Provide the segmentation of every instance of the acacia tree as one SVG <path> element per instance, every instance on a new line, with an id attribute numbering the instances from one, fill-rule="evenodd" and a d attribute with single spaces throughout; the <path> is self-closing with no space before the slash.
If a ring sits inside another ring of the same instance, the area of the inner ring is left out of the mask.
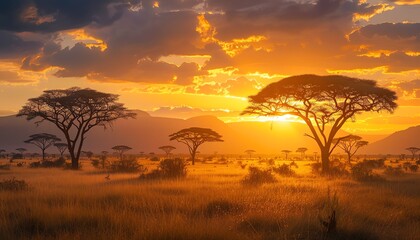
<path id="1" fill-rule="evenodd" d="M 54 146 L 56 147 L 60 154 L 60 157 L 63 158 L 64 153 L 67 148 L 67 144 L 65 143 L 64 143 L 58 142 L 60 143 L 55 143 Z"/>
<path id="2" fill-rule="evenodd" d="M 45 159 L 45 150 L 52 146 L 55 143 L 59 141 L 61 141 L 62 140 L 55 135 L 46 133 L 38 133 L 40 134 L 36 134 L 30 135 L 30 137 L 28 140 L 24 141 L 25 143 L 32 144 L 36 146 L 41 149 L 42 159 L 43 162 Z"/>
<path id="3" fill-rule="evenodd" d="M 166 146 L 162 146 L 158 148 L 166 153 L 166 157 L 169 158 L 170 155 L 173 150 L 177 148 L 176 147 L 168 145 L 164 145 Z"/>
<path id="4" fill-rule="evenodd" d="M 420 148 L 416 147 L 410 147 L 405 149 L 410 152 L 411 152 L 412 156 L 412 160 L 416 159 L 415 158 L 416 153 L 419 151 L 420 151 Z"/>
<path id="5" fill-rule="evenodd" d="M 288 158 L 288 154 L 293 151 L 287 150 L 282 150 L 281 152 L 285 153 L 285 155 L 286 161 Z"/>
<path id="6" fill-rule="evenodd" d="M 28 151 L 27 150 L 26 148 L 17 148 L 16 151 L 18 151 L 21 155 L 23 159 L 24 157 L 24 152 Z"/>
<path id="7" fill-rule="evenodd" d="M 3 153 L 7 152 L 6 151 L 5 149 L 0 149 L 0 157 L 4 157 Z"/>
<path id="8" fill-rule="evenodd" d="M 358 150 L 360 148 L 367 145 L 369 141 L 364 141 L 363 142 L 362 137 L 355 135 L 350 135 L 343 137 L 334 139 L 333 143 L 336 143 L 338 140 L 338 144 L 337 146 L 343 150 L 347 155 L 348 164 L 349 163 L 351 163 L 351 159 L 355 154 Z"/>
<path id="9" fill-rule="evenodd" d="M 124 145 L 118 145 L 111 148 L 116 151 L 119 155 L 120 157 L 120 161 L 124 160 L 123 159 L 123 157 L 124 153 L 132 149 L 131 147 Z"/>
<path id="10" fill-rule="evenodd" d="M 223 142 L 222 136 L 213 130 L 208 128 L 191 127 L 193 128 L 189 128 L 183 129 L 173 134 L 169 135 L 170 141 L 175 140 L 184 144 L 187 145 L 192 161 L 192 165 L 196 164 L 195 163 L 195 157 L 199 146 L 206 142 Z"/>
<path id="11" fill-rule="evenodd" d="M 245 153 L 248 154 L 250 159 L 251 159 L 252 153 L 253 155 L 256 151 L 252 149 L 247 149 L 249 150 L 245 150 Z"/>
<path id="12" fill-rule="evenodd" d="M 297 149 L 296 152 L 301 153 L 301 158 L 303 161 L 305 153 L 308 149 L 304 147 L 301 147 Z"/>
<path id="13" fill-rule="evenodd" d="M 261 116 L 274 116 L 293 115 L 303 120 L 309 128 L 310 133 L 305 135 L 315 140 L 321 152 L 322 168 L 323 173 L 328 173 L 330 164 L 329 157 L 336 146 L 341 140 L 332 143 L 337 133 L 348 120 L 355 120 L 356 115 L 364 112 L 377 111 L 375 112 L 386 111 L 391 113 L 397 108 L 396 99 L 396 93 L 385 88 L 378 87 L 375 81 L 347 77 L 335 75 L 328 76 L 306 75 L 300 75 L 286 78 L 277 82 L 269 84 L 256 95 L 248 97 L 250 104 L 241 114 L 253 114 Z"/>
<path id="14" fill-rule="evenodd" d="M 96 126 L 101 126 L 105 128 L 112 125 L 115 120 L 122 118 L 135 118 L 135 113 L 129 111 L 120 103 L 116 102 L 118 99 L 118 95 L 105 93 L 90 89 L 83 89 L 75 87 L 63 90 L 47 90 L 39 97 L 29 99 L 25 106 L 24 105 L 16 116 L 25 116 L 27 120 L 37 119 L 36 124 L 39 124 L 45 121 L 51 122 L 64 134 L 71 158 L 73 169 L 78 169 L 79 165 L 79 160 L 83 145 L 89 131 Z"/>

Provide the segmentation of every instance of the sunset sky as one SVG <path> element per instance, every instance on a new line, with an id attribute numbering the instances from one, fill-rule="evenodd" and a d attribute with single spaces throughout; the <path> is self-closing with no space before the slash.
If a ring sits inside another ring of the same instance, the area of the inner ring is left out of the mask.
<path id="1" fill-rule="evenodd" d="M 39 96 L 43 90 L 77 86 L 91 88 L 120 95 L 120 99 L 128 108 L 148 111 L 151 115 L 184 118 L 200 115 L 215 115 L 226 121 L 251 120 L 238 115 L 247 105 L 247 96 L 255 94 L 267 84 L 288 76 L 309 73 L 322 75 L 335 74 L 377 80 L 380 85 L 397 91 L 399 107 L 394 114 L 366 114 L 359 116 L 356 123 L 349 123 L 344 129 L 371 134 L 388 134 L 420 123 L 420 0 L 361 1 L 339 0 L 289 0 L 163 0 L 157 1 L 125 0 L 1 0 L 0 5 L 0 116 L 16 113 L 28 98 Z"/>

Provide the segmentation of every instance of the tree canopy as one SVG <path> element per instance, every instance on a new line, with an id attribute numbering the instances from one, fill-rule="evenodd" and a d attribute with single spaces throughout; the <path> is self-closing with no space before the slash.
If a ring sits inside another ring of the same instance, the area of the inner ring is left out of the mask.
<path id="1" fill-rule="evenodd" d="M 131 147 L 124 145 L 118 145 L 111 148 L 118 153 L 120 157 L 121 162 L 123 159 L 123 154 L 128 151 L 132 149 Z"/>
<path id="2" fill-rule="evenodd" d="M 343 76 L 335 75 L 326 76 L 308 75 L 300 75 L 286 78 L 268 85 L 257 94 L 249 97 L 249 105 L 241 114 L 253 114 L 261 116 L 276 116 L 291 115 L 296 116 L 304 121 L 309 128 L 310 133 L 305 135 L 315 140 L 321 151 L 323 172 L 329 172 L 329 157 L 334 149 L 333 140 L 341 127 L 349 120 L 355 120 L 356 115 L 365 112 L 376 111 L 374 112 L 386 111 L 391 113 L 395 110 L 397 106 L 396 102 L 397 98 L 395 92 L 388 89 L 377 86 L 376 82 L 371 80 L 365 80 Z"/>
<path id="3" fill-rule="evenodd" d="M 119 95 L 105 93 L 90 89 L 83 89 L 74 87 L 69 89 L 59 90 L 47 90 L 39 97 L 29 99 L 25 106 L 22 107 L 17 116 L 25 116 L 27 120 L 33 120 L 37 118 L 36 125 L 46 121 L 53 123 L 64 135 L 67 142 L 69 152 L 71 157 L 73 169 L 78 169 L 78 163 L 81 151 L 88 132 L 93 128 L 97 126 L 101 126 L 105 128 L 112 125 L 115 120 L 122 118 L 134 118 L 136 114 L 128 110 L 122 104 L 117 102 Z"/>
<path id="4" fill-rule="evenodd" d="M 167 156 L 168 158 L 170 154 L 174 149 L 175 151 L 176 147 L 170 145 L 166 145 L 164 146 L 160 146 L 159 149 L 165 152 Z"/>
<path id="5" fill-rule="evenodd" d="M 199 146 L 206 142 L 223 142 L 222 136 L 213 130 L 208 128 L 191 127 L 189 128 L 183 129 L 173 134 L 169 135 L 170 141 L 175 140 L 184 144 L 187 145 L 189 152 L 191 156 L 193 166 L 195 163 L 195 157 Z"/>

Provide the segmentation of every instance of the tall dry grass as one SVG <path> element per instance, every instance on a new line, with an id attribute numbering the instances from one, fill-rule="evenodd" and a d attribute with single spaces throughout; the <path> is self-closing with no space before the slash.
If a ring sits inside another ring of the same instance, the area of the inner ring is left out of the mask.
<path id="1" fill-rule="evenodd" d="M 300 162 L 297 177 L 284 177 L 276 176 L 277 182 L 256 186 L 245 185 L 240 182 L 247 173 L 247 169 L 243 169 L 237 164 L 198 163 L 194 166 L 188 166 L 188 175 L 185 179 L 171 180 L 141 181 L 136 174 L 111 174 L 109 181 L 104 178 L 106 174 L 90 167 L 86 161 L 82 171 L 67 171 L 59 169 L 31 169 L 14 167 L 10 170 L 0 172 L 0 179 L 15 177 L 27 181 L 30 190 L 13 192 L 0 190 L 0 239 L 195 239 L 320 239 L 324 237 L 319 221 L 319 211 L 326 200 L 327 188 L 337 193 L 339 204 L 337 211 L 337 232 L 328 239 L 417 239 L 420 234 L 420 175 L 413 174 L 381 182 L 359 182 L 349 179 L 332 179 L 311 175 L 305 162 Z M 249 162 L 248 165 L 270 167 L 261 163 Z M 147 162 L 150 170 L 155 163 Z"/>

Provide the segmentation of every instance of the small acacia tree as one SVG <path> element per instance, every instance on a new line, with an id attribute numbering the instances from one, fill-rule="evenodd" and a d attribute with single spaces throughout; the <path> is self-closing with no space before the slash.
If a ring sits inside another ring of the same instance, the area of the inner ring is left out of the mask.
<path id="1" fill-rule="evenodd" d="M 251 159 L 252 154 L 253 154 L 257 151 L 250 149 L 243 151 L 250 156 L 248 157 Z"/>
<path id="2" fill-rule="evenodd" d="M 189 128 L 183 129 L 173 134 L 169 135 L 170 141 L 175 140 L 184 144 L 187 145 L 189 152 L 191 156 L 192 164 L 193 166 L 195 163 L 195 157 L 199 146 L 206 142 L 223 142 L 222 136 L 213 130 L 208 128 L 191 127 L 193 128 Z"/>
<path id="3" fill-rule="evenodd" d="M 124 153 L 132 149 L 131 147 L 124 145 L 118 145 L 111 148 L 118 153 L 120 157 L 120 161 L 123 161 L 123 157 Z"/>
<path id="4" fill-rule="evenodd" d="M 411 152 L 412 156 L 412 160 L 416 159 L 415 158 L 416 153 L 420 151 L 420 148 L 416 147 L 410 147 L 405 149 L 410 152 Z"/>
<path id="5" fill-rule="evenodd" d="M 369 141 L 364 141 L 363 142 L 362 137 L 355 135 L 350 135 L 343 137 L 334 139 L 333 143 L 339 142 L 337 146 L 343 150 L 347 155 L 348 164 L 349 163 L 351 163 L 351 158 L 355 155 L 359 148 L 360 148 L 367 145 Z"/>
<path id="6" fill-rule="evenodd" d="M 301 147 L 299 148 L 295 151 L 301 154 L 301 160 L 305 159 L 304 158 L 305 153 L 308 149 L 304 147 Z"/>
<path id="7" fill-rule="evenodd" d="M 62 159 L 64 155 L 64 151 L 65 152 L 67 148 L 67 144 L 65 143 L 64 143 L 58 142 L 60 143 L 55 143 L 54 146 L 56 147 L 60 154 L 60 156 Z"/>
<path id="8" fill-rule="evenodd" d="M 397 98 L 395 92 L 384 88 L 378 87 L 375 81 L 347 77 L 334 75 L 328 76 L 306 75 L 300 75 L 286 78 L 277 82 L 269 84 L 256 95 L 248 97 L 250 104 L 241 114 L 253 114 L 261 116 L 274 116 L 293 115 L 303 120 L 309 128 L 310 133 L 305 135 L 314 140 L 320 148 L 322 164 L 322 171 L 328 174 L 330 165 L 329 157 L 339 141 L 332 143 L 337 133 L 348 120 L 355 120 L 356 115 L 365 112 L 375 111 L 377 112 L 384 111 L 393 112 L 397 106 L 396 102 Z"/>
<path id="9" fill-rule="evenodd" d="M 21 155 L 23 159 L 24 157 L 24 152 L 28 151 L 27 150 L 26 148 L 17 148 L 16 151 L 18 151 Z"/>
<path id="10" fill-rule="evenodd" d="M 116 102 L 118 99 L 118 95 L 105 93 L 90 89 L 83 89 L 74 87 L 63 90 L 47 90 L 39 97 L 29 99 L 25 106 L 24 105 L 16 116 L 25 116 L 27 120 L 39 119 L 34 123 L 38 124 L 47 121 L 55 125 L 64 135 L 66 140 L 72 163 L 72 169 L 79 169 L 79 160 L 83 145 L 89 131 L 96 126 L 101 126 L 105 128 L 110 125 L 116 120 L 122 118 L 135 118 L 135 113 L 129 111 L 120 103 Z"/>
<path id="11" fill-rule="evenodd" d="M 288 158 L 288 154 L 293 151 L 287 150 L 282 150 L 281 152 L 285 153 L 285 157 L 286 161 Z"/>
<path id="12" fill-rule="evenodd" d="M 55 135 L 46 133 L 38 133 L 40 134 L 36 134 L 30 135 L 30 137 L 28 140 L 24 141 L 25 143 L 32 144 L 36 146 L 41 149 L 42 161 L 46 160 L 45 159 L 45 150 L 52 146 L 55 143 L 59 141 L 61 141 L 62 140 Z"/>
<path id="13" fill-rule="evenodd" d="M 176 149 L 176 147 L 168 145 L 164 145 L 166 146 L 161 146 L 158 148 L 166 153 L 166 156 L 168 159 L 172 151 Z"/>

